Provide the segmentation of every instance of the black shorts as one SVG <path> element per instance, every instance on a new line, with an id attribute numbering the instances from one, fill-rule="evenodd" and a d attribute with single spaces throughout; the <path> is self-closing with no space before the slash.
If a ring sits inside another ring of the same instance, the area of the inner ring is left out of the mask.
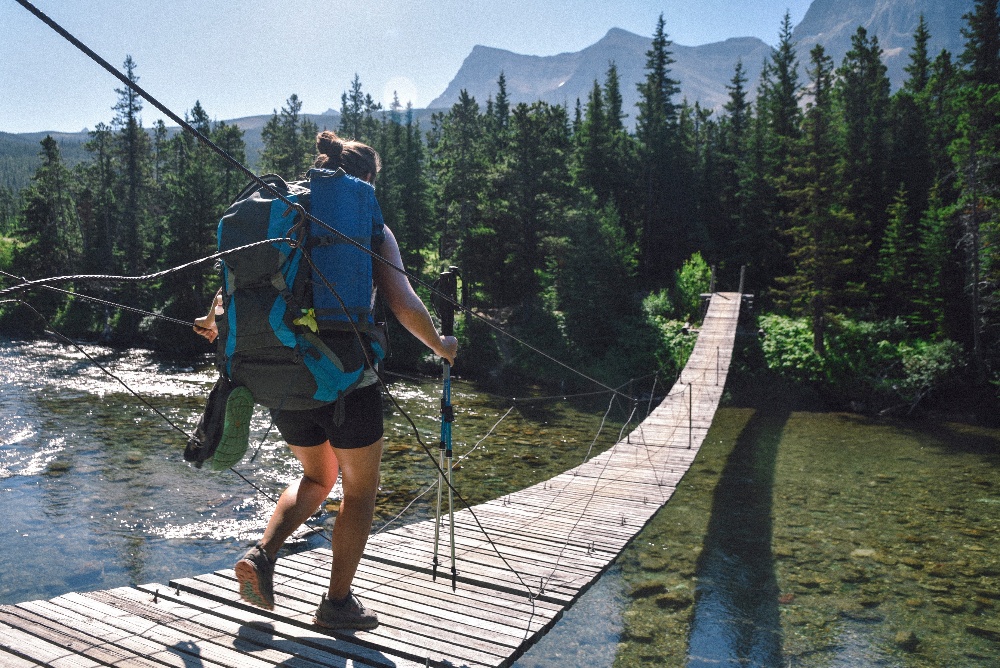
<path id="1" fill-rule="evenodd" d="M 335 404 L 328 404 L 311 410 L 291 410 L 271 409 L 270 413 L 276 426 L 287 444 L 302 447 L 311 447 L 323 444 L 328 440 L 334 448 L 348 449 L 366 447 L 381 439 L 384 432 L 381 387 L 377 383 L 351 392 L 344 399 L 345 419 L 339 427 L 334 424 Z"/>

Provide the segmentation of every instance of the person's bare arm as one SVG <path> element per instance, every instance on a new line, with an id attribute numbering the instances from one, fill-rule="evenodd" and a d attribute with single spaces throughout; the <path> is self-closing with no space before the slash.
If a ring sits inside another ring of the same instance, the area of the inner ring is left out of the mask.
<path id="1" fill-rule="evenodd" d="M 419 340 L 431 349 L 434 353 L 443 358 L 453 365 L 457 351 L 457 339 L 453 336 L 443 336 L 439 335 L 423 302 L 415 292 L 404 274 L 376 260 L 373 269 L 376 285 L 385 302 L 401 324 Z M 381 256 L 397 267 L 402 267 L 402 261 L 397 241 L 389 228 L 385 227 L 385 239 L 381 247 Z"/>

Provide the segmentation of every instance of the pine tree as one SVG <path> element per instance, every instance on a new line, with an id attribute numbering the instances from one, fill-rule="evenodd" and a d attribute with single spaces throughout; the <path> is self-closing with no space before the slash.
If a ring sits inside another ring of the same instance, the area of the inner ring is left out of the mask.
<path id="1" fill-rule="evenodd" d="M 433 217 L 429 184 L 426 172 L 424 143 L 421 141 L 419 124 L 414 121 L 412 107 L 408 102 L 400 157 L 399 184 L 402 204 L 401 211 L 401 224 L 405 229 L 399 243 L 405 244 L 404 261 L 407 267 L 417 272 L 421 270 L 424 262 L 422 251 L 430 244 L 433 227 Z"/>
<path id="2" fill-rule="evenodd" d="M 887 317 L 903 317 L 912 321 L 915 317 L 910 307 L 925 273 L 921 255 L 921 229 L 914 213 L 920 210 L 911 208 L 906 188 L 901 184 L 888 211 L 888 224 L 880 245 L 877 276 L 879 286 L 877 303 L 881 314 Z"/>
<path id="3" fill-rule="evenodd" d="M 798 60 L 794 43 L 792 39 L 792 27 L 790 13 L 785 13 L 779 34 L 779 43 L 765 64 L 759 88 L 760 110 L 758 114 L 767 124 L 773 143 L 771 161 L 777 165 L 782 165 L 790 150 L 791 144 L 797 140 L 800 134 L 801 111 L 799 107 L 800 87 L 798 76 Z"/>
<path id="4" fill-rule="evenodd" d="M 909 76 L 903 85 L 903 89 L 914 95 L 922 94 L 926 89 L 930 80 L 932 63 L 930 59 L 927 46 L 931 36 L 923 14 L 921 14 L 918 25 L 914 33 L 914 45 L 910 54 L 910 62 L 904 69 Z"/>
<path id="5" fill-rule="evenodd" d="M 956 136 L 950 148 L 959 179 L 959 220 L 964 231 L 963 242 L 972 320 L 969 330 L 978 380 L 985 381 L 990 363 L 987 351 L 993 349 L 995 325 L 1000 319 L 1000 300 L 997 296 L 1000 285 L 1000 262 L 991 251 L 1000 241 L 1000 122 L 1000 20 L 997 0 L 977 0 L 972 12 L 964 16 L 968 26 L 962 31 L 967 42 L 959 60 L 964 67 L 964 84 L 959 93 L 957 106 L 960 111 Z"/>
<path id="6" fill-rule="evenodd" d="M 538 276 L 546 266 L 541 241 L 551 235 L 555 224 L 564 214 L 571 198 L 570 179 L 568 166 L 571 147 L 568 118 L 564 107 L 537 102 L 531 105 L 520 104 L 512 111 L 510 158 L 503 181 L 514 225 L 505 235 L 511 248 L 504 277 L 505 303 L 516 303 L 523 300 L 525 295 L 539 294 L 541 286 Z"/>
<path id="7" fill-rule="evenodd" d="M 586 202 L 569 210 L 563 222 L 564 246 L 557 250 L 552 262 L 555 268 L 557 308 L 564 313 L 566 330 L 569 339 L 584 351 L 588 359 L 599 358 L 615 351 L 616 344 L 622 336 L 634 337 L 634 331 L 628 329 L 633 306 L 628 298 L 622 298 L 634 290 L 636 262 L 634 245 L 629 244 L 614 208 L 610 206 L 598 209 Z"/>
<path id="8" fill-rule="evenodd" d="M 917 213 L 925 208 L 936 168 L 932 162 L 931 143 L 931 132 L 928 118 L 927 91 L 931 78 L 931 63 L 927 54 L 927 42 L 930 36 L 922 16 L 914 37 L 914 45 L 910 55 L 910 63 L 906 68 L 909 76 L 899 91 L 891 97 L 888 121 L 889 158 L 887 162 L 887 185 L 897 184 L 907 195 L 906 208 Z"/>
<path id="9" fill-rule="evenodd" d="M 799 106 L 801 88 L 798 77 L 798 58 L 793 40 L 790 14 L 786 12 L 782 21 L 778 42 L 764 66 L 758 88 L 756 111 L 749 138 L 747 160 L 740 176 L 744 226 L 738 237 L 744 245 L 740 263 L 749 266 L 750 284 L 765 290 L 777 276 L 786 275 L 793 270 L 789 260 L 788 237 L 781 228 L 792 205 L 783 199 L 789 159 L 800 136 L 801 114 Z"/>
<path id="10" fill-rule="evenodd" d="M 729 98 L 723 109 L 725 115 L 719 120 L 718 163 L 715 176 L 718 200 L 715 224 L 709 231 L 718 249 L 720 278 L 725 275 L 725 280 L 735 279 L 735 269 L 747 263 L 744 254 L 748 252 L 744 237 L 749 218 L 745 191 L 742 184 L 750 168 L 748 161 L 749 144 L 753 118 L 751 106 L 747 99 L 746 78 L 742 61 L 737 61 L 732 79 L 727 87 Z"/>
<path id="11" fill-rule="evenodd" d="M 635 190 L 637 177 L 636 158 L 636 142 L 624 125 L 624 119 L 628 117 L 624 112 L 617 65 L 613 61 L 609 64 L 603 89 L 603 97 L 606 107 L 605 117 L 608 136 L 605 176 L 609 193 L 609 199 L 613 204 L 618 214 L 620 223 L 629 243 L 635 243 L 638 233 L 641 202 Z"/>
<path id="12" fill-rule="evenodd" d="M 345 91 L 341 97 L 341 119 L 338 134 L 345 138 L 361 140 L 363 131 L 365 100 L 359 75 L 356 72 L 349 91 Z"/>
<path id="13" fill-rule="evenodd" d="M 577 147 L 577 162 L 576 177 L 579 184 L 592 190 L 597 197 L 598 206 L 603 206 L 610 200 L 612 195 L 608 169 L 608 156 L 610 149 L 610 135 L 604 103 L 603 92 L 599 82 L 595 80 L 585 108 L 585 117 L 574 137 Z"/>
<path id="14" fill-rule="evenodd" d="M 214 142 L 231 157 L 242 164 L 246 164 L 247 157 L 244 136 L 245 132 L 235 124 L 231 125 L 219 120 L 213 127 L 211 137 Z M 223 203 L 228 203 L 233 200 L 246 184 L 247 178 L 243 172 L 221 158 L 216 157 L 219 173 L 219 195 Z"/>
<path id="15" fill-rule="evenodd" d="M 958 338 L 962 333 L 954 328 L 955 323 L 965 324 L 964 289 L 961 260 L 957 256 L 952 210 L 941 199 L 942 186 L 935 181 L 928 196 L 928 204 L 920 219 L 919 226 L 919 251 L 922 267 L 917 277 L 915 290 L 912 300 L 915 307 L 915 324 L 924 328 L 929 334 L 946 338 Z"/>
<path id="16" fill-rule="evenodd" d="M 214 235 L 218 221 L 227 205 L 220 190 L 221 174 L 212 152 L 188 133 L 181 133 L 172 138 L 173 169 L 167 181 L 166 241 L 162 265 L 169 267 L 182 264 L 211 253 L 215 245 Z M 162 287 L 171 313 L 198 312 L 203 306 L 209 283 L 204 271 L 191 271 L 166 276 Z M 212 136 L 212 125 L 208 115 L 197 101 L 188 118 L 191 125 L 206 137 Z"/>
<path id="17" fill-rule="evenodd" d="M 82 249 L 82 243 L 71 174 L 62 162 L 58 143 L 48 134 L 41 142 L 41 164 L 32 178 L 31 184 L 22 195 L 24 204 L 18 234 L 24 242 L 15 259 L 17 270 L 27 277 L 32 278 L 71 274 L 76 270 Z"/>
<path id="18" fill-rule="evenodd" d="M 838 307 L 843 308 L 861 286 L 851 284 L 851 264 L 866 245 L 856 230 L 853 216 L 840 201 L 832 93 L 833 81 L 832 62 L 821 45 L 817 45 L 810 53 L 811 98 L 803 122 L 803 136 L 795 145 L 789 169 L 788 185 L 784 195 L 790 204 L 788 234 L 792 241 L 791 257 L 795 272 L 779 281 L 781 301 L 794 312 L 807 313 L 812 323 L 814 351 L 820 355 L 826 354 L 825 335 L 829 315 Z"/>
<path id="19" fill-rule="evenodd" d="M 882 52 L 876 36 L 869 37 L 864 27 L 859 27 L 852 37 L 852 46 L 837 71 L 838 79 L 835 90 L 844 125 L 842 157 L 843 163 L 843 187 L 846 194 L 846 205 L 860 225 L 868 231 L 869 238 L 880 241 L 887 223 L 887 214 L 892 192 L 887 186 L 889 149 L 888 126 L 890 83 L 880 56 Z M 872 272 L 877 261 L 877 246 L 873 245 L 872 251 L 858 263 L 856 280 L 861 281 Z"/>
<path id="20" fill-rule="evenodd" d="M 153 160 L 152 143 L 141 122 L 142 99 L 132 87 L 117 88 L 118 100 L 114 108 L 116 114 L 112 122 L 115 179 L 113 185 L 118 205 L 115 212 L 117 236 L 114 250 L 115 272 L 130 276 L 142 275 L 149 266 L 149 242 L 155 222 L 150 210 L 153 191 L 152 168 Z M 115 332 L 118 342 L 133 344 L 139 332 L 140 319 L 138 315 L 130 311 L 120 311 Z M 120 303 L 136 307 L 147 306 L 148 288 L 132 281 L 123 284 L 117 293 Z M 139 82 L 135 63 L 129 55 L 124 62 L 125 76 L 133 83 Z"/>
<path id="21" fill-rule="evenodd" d="M 968 80 L 975 85 L 989 85 L 1000 84 L 1000 21 L 998 21 L 998 7 L 1000 0 L 976 0 L 973 11 L 963 17 L 967 24 L 961 31 L 965 40 L 965 48 L 959 60 L 960 65 L 965 69 Z"/>
<path id="22" fill-rule="evenodd" d="M 673 241 L 682 229 L 683 185 L 678 183 L 677 154 L 680 149 L 677 134 L 678 114 L 672 98 L 679 90 L 678 82 L 670 77 L 670 66 L 674 61 L 669 49 L 670 43 L 664 30 L 664 21 L 662 13 L 658 20 L 651 47 L 647 54 L 645 80 L 638 85 L 640 96 L 636 126 L 639 162 L 641 166 L 638 196 L 641 202 L 641 228 L 639 232 L 640 254 L 640 274 L 649 286 L 665 285 L 686 255 Z"/>
<path id="23" fill-rule="evenodd" d="M 458 100 L 448 113 L 432 116 L 433 125 L 429 141 L 430 161 L 435 174 L 435 216 L 439 224 L 439 255 L 442 262 L 455 263 L 462 267 L 467 281 L 473 284 L 480 284 L 480 271 L 489 272 L 480 260 L 490 247 L 492 231 L 481 226 L 481 197 L 485 190 L 487 167 L 483 145 L 482 122 L 478 102 L 463 89 Z"/>
<path id="24" fill-rule="evenodd" d="M 953 179 L 946 179 L 953 171 L 949 149 L 956 137 L 956 131 L 958 112 L 958 101 L 959 73 L 952 61 L 952 55 L 944 49 L 932 62 L 929 81 L 924 94 L 920 99 L 924 107 L 928 125 L 930 161 L 935 170 L 935 178 L 939 183 L 942 198 L 946 201 L 953 201 L 954 195 L 946 194 L 954 189 L 946 184 Z"/>
<path id="25" fill-rule="evenodd" d="M 261 171 L 275 173 L 287 180 L 294 180 L 300 178 L 311 164 L 315 151 L 315 140 L 318 128 L 311 120 L 301 118 L 302 101 L 293 93 L 279 112 L 275 111 L 262 130 L 261 135 L 264 146 L 259 158 Z"/>
<path id="26" fill-rule="evenodd" d="M 115 242 L 118 237 L 117 200 L 115 196 L 115 174 L 111 127 L 99 122 L 90 133 L 85 148 L 93 157 L 83 168 L 83 189 L 80 196 L 81 225 L 83 232 L 83 272 L 93 274 L 104 273 L 114 266 L 113 261 Z"/>
<path id="27" fill-rule="evenodd" d="M 142 98 L 130 87 L 115 89 L 119 99 L 115 106 L 116 115 L 112 123 L 112 130 L 116 131 L 115 144 L 118 173 L 116 188 L 120 205 L 118 212 L 120 237 L 119 256 L 123 273 L 134 276 L 142 272 L 146 259 L 143 238 L 148 222 L 147 211 L 152 159 L 150 138 L 142 127 L 140 115 L 142 108 Z M 136 64 L 129 55 L 124 62 L 125 73 L 130 82 L 137 83 Z"/>

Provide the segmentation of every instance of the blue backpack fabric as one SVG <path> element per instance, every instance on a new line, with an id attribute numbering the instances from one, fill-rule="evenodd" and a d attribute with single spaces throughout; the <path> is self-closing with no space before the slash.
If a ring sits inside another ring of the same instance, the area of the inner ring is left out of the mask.
<path id="1" fill-rule="evenodd" d="M 333 269 L 320 277 L 314 269 L 312 277 L 315 316 L 321 330 L 352 330 L 356 327 L 366 331 L 374 326 L 371 304 L 372 294 L 372 259 L 370 254 L 314 222 L 310 222 L 310 237 L 307 243 L 316 267 Z M 309 173 L 312 202 L 310 213 L 369 251 L 384 238 L 384 224 L 372 185 L 354 177 L 323 169 L 312 169 Z M 336 295 L 329 290 L 330 286 L 336 290 Z"/>
<path id="2" fill-rule="evenodd" d="M 268 239 L 275 241 L 226 255 L 221 262 L 224 315 L 218 319 L 217 361 L 220 371 L 236 386 L 248 387 L 256 403 L 273 409 L 304 410 L 339 401 L 360 382 L 367 364 L 382 360 L 386 348 L 370 312 L 373 290 L 371 256 L 349 245 L 353 253 L 344 253 L 336 235 L 314 223 L 306 224 L 299 212 L 263 188 L 255 189 L 253 183 L 236 199 L 220 220 L 217 235 L 220 252 Z M 377 248 L 383 235 L 383 222 L 372 186 L 340 171 L 310 170 L 308 182 L 287 183 L 273 174 L 263 177 L 272 187 L 319 219 L 361 242 L 368 249 Z"/>

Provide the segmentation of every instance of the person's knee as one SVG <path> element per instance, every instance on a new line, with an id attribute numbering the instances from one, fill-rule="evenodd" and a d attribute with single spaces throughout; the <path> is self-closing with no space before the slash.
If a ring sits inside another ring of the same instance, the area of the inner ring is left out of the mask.
<path id="1" fill-rule="evenodd" d="M 342 509 L 347 508 L 360 513 L 374 513 L 377 491 L 377 485 L 370 488 L 349 490 L 345 489 L 342 501 Z"/>
<path id="2" fill-rule="evenodd" d="M 323 490 L 325 494 L 329 495 L 337 481 L 337 474 L 328 472 L 317 474 L 304 474 L 302 478 L 311 484 Z"/>

